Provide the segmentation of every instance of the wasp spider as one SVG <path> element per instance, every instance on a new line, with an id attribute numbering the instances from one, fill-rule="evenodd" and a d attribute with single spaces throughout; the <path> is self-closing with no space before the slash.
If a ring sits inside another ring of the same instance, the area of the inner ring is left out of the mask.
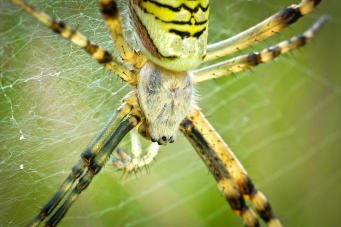
<path id="1" fill-rule="evenodd" d="M 119 149 L 116 150 L 121 159 L 113 159 L 115 167 L 127 172 L 134 171 L 149 164 L 157 154 L 159 146 L 174 142 L 176 138 L 176 132 L 179 128 L 191 143 L 211 172 L 217 183 L 219 188 L 234 212 L 242 217 L 246 226 L 260 226 L 254 211 L 245 204 L 245 199 L 250 199 L 259 215 L 269 226 L 282 226 L 275 217 L 265 196 L 255 188 L 242 165 L 199 110 L 194 101 L 194 85 L 200 82 L 245 70 L 269 61 L 280 55 L 303 45 L 312 38 L 317 29 L 327 20 L 323 17 L 304 33 L 262 51 L 240 56 L 208 67 L 200 68 L 202 63 L 231 54 L 266 38 L 287 27 L 312 10 L 321 0 L 303 0 L 297 5 L 290 6 L 251 28 L 226 40 L 207 46 L 209 10 L 209 0 L 129 0 L 129 13 L 141 51 L 136 51 L 127 43 L 120 15 L 114 0 L 99 0 L 100 9 L 117 50 L 124 63 L 133 66 L 136 70 L 131 70 L 106 51 L 61 21 L 52 19 L 51 17 L 20 0 L 11 0 L 61 36 L 82 48 L 106 68 L 137 89 L 124 98 L 121 105 L 114 113 L 105 126 L 95 137 L 84 150 L 80 159 L 54 196 L 47 203 L 40 212 L 27 226 L 36 226 L 52 213 L 65 196 L 64 201 L 46 222 L 46 226 L 56 226 L 74 202 L 105 164 L 124 136 L 131 131 L 132 149 L 131 157 Z M 152 142 L 146 155 L 142 156 L 139 139 L 139 135 Z"/>

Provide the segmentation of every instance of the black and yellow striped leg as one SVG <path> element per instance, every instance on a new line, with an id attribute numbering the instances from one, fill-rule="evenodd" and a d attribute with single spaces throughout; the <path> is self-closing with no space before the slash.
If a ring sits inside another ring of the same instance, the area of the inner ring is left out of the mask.
<path id="1" fill-rule="evenodd" d="M 137 69 L 143 66 L 147 59 L 145 55 L 138 51 L 136 51 L 127 43 L 124 32 L 121 18 L 120 14 L 118 10 L 116 2 L 113 0 L 99 0 L 100 4 L 100 9 L 103 16 L 116 48 L 124 62 L 130 65 L 132 65 Z"/>
<path id="2" fill-rule="evenodd" d="M 47 202 L 40 212 L 31 222 L 27 224 L 27 227 L 31 227 L 39 225 L 45 218 L 50 215 L 59 203 L 65 196 L 68 192 L 75 181 L 83 174 L 85 169 L 92 161 L 92 160 L 102 152 L 104 148 L 104 146 L 111 137 L 113 133 L 122 120 L 137 106 L 137 99 L 134 93 L 129 93 L 123 101 L 123 104 L 117 109 L 101 131 L 94 138 L 83 152 L 80 159 L 77 163 L 72 169 L 70 174 L 53 197 Z"/>
<path id="3" fill-rule="evenodd" d="M 272 35 L 277 33 L 281 30 L 289 26 L 294 23 L 301 17 L 312 11 L 322 0 L 303 0 L 297 5 L 292 5 L 275 14 L 267 19 L 261 22 L 253 27 L 230 38 L 226 40 L 213 44 L 207 46 L 207 53 L 204 62 L 209 61 L 238 51 L 264 39 Z"/>
<path id="4" fill-rule="evenodd" d="M 260 52 L 251 52 L 250 54 L 239 56 L 235 58 L 216 64 L 203 68 L 193 71 L 192 72 L 194 76 L 194 83 L 198 83 L 207 80 L 227 75 L 249 69 L 258 65 L 262 63 L 265 63 L 289 51 L 300 47 L 306 44 L 314 35 L 317 30 L 326 22 L 328 18 L 327 16 L 323 16 L 316 22 L 307 31 L 300 35 L 295 36 L 288 40 L 282 42 L 274 46 L 267 48 Z"/>
<path id="5" fill-rule="evenodd" d="M 128 132 L 136 126 L 143 120 L 138 108 L 131 112 L 129 117 L 125 120 L 119 124 L 119 125 L 106 142 L 101 152 L 95 158 L 91 160 L 86 172 L 79 180 L 77 184 L 63 203 L 58 209 L 50 218 L 46 223 L 46 226 L 56 226 L 60 221 L 66 213 L 70 207 L 75 201 L 83 190 L 85 190 L 91 182 L 94 176 L 99 173 L 102 168 L 108 160 L 112 153 L 119 143 Z"/>
<path id="6" fill-rule="evenodd" d="M 242 216 L 246 226 L 255 226 L 259 225 L 252 210 L 246 206 L 243 197 L 251 200 L 262 219 L 271 227 L 279 227 L 281 226 L 280 222 L 276 219 L 268 202 L 263 194 L 255 189 L 245 170 L 241 164 L 219 135 L 215 131 L 199 110 L 193 110 L 181 124 L 180 128 L 195 148 L 217 181 L 219 188 L 223 191 L 225 196 L 235 213 Z M 225 190 L 230 193 L 225 195 Z"/>
<path id="7" fill-rule="evenodd" d="M 194 111 L 180 124 L 180 129 L 187 138 L 189 140 L 211 172 L 217 183 L 219 188 L 223 194 L 230 205 L 233 211 L 238 215 L 242 216 L 245 226 L 252 227 L 256 226 L 260 226 L 255 214 L 246 204 L 241 191 L 238 185 L 231 175 L 218 155 L 216 151 L 218 144 L 212 143 L 213 141 L 209 140 L 206 136 L 207 134 L 203 133 L 203 130 L 206 130 L 209 124 L 205 119 L 203 115 L 198 111 Z M 215 133 L 212 128 L 209 133 Z M 222 140 L 219 142 L 224 143 Z"/>
<path id="8" fill-rule="evenodd" d="M 32 15 L 40 21 L 51 28 L 55 32 L 61 36 L 69 40 L 73 43 L 82 48 L 93 57 L 101 64 L 108 69 L 121 78 L 126 82 L 132 85 L 136 85 L 138 77 L 138 71 L 132 71 L 127 67 L 116 59 L 108 52 L 89 40 L 83 35 L 67 25 L 64 22 L 54 19 L 48 15 L 36 9 L 25 2 L 20 0 L 10 0 L 19 6 Z"/>

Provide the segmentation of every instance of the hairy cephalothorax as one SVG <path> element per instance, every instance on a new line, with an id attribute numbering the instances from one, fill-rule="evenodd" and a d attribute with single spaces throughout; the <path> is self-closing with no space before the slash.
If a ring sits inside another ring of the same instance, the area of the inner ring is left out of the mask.
<path id="1" fill-rule="evenodd" d="M 175 141 L 177 132 L 180 124 L 186 117 L 191 109 L 197 109 L 194 102 L 193 76 L 190 72 L 182 71 L 175 71 L 167 69 L 155 64 L 151 61 L 147 61 L 141 69 L 139 73 L 139 77 L 136 90 L 132 93 L 137 98 L 140 110 L 145 120 L 140 124 L 135 129 L 131 131 L 131 141 L 132 145 L 131 152 L 131 157 L 123 151 L 118 148 L 117 153 L 121 159 L 113 159 L 113 164 L 118 168 L 126 172 L 135 171 L 149 164 L 154 159 L 157 154 L 159 149 L 159 145 L 164 145 Z M 148 140 L 155 142 L 148 147 L 146 156 L 142 156 L 142 151 L 138 134 Z"/>
<path id="2" fill-rule="evenodd" d="M 115 0 L 99 0 L 102 14 L 116 48 L 123 62 L 132 66 L 137 70 L 131 70 L 106 51 L 66 24 L 39 11 L 21 0 L 11 0 L 24 9 L 61 36 L 82 48 L 93 57 L 103 66 L 137 89 L 123 99 L 121 105 L 114 113 L 107 123 L 88 145 L 83 152 L 80 159 L 56 193 L 27 226 L 36 226 L 54 211 L 46 226 L 56 226 L 80 194 L 91 182 L 93 178 L 103 167 L 115 149 L 121 159 L 113 159 L 114 165 L 125 172 L 135 171 L 149 164 L 158 153 L 159 146 L 175 140 L 178 127 L 191 143 L 216 180 L 219 188 L 234 212 L 242 217 L 246 226 L 259 226 L 259 222 L 253 210 L 247 206 L 244 198 L 250 199 L 259 215 L 271 227 L 281 227 L 280 221 L 275 217 L 265 196 L 255 188 L 246 171 L 233 153 L 195 105 L 193 95 L 194 91 L 193 84 L 245 70 L 269 61 L 284 53 L 302 46 L 311 39 L 327 18 L 323 17 L 304 33 L 259 52 L 254 52 L 206 67 L 198 68 L 201 64 L 241 50 L 270 36 L 287 27 L 312 10 L 322 0 L 303 0 L 297 5 L 291 5 L 251 28 L 226 40 L 207 46 L 209 4 L 209 0 L 129 0 L 130 15 L 135 29 L 140 51 L 136 51 L 127 43 L 119 12 Z M 132 152 L 131 156 L 116 148 L 127 132 L 131 132 Z M 138 134 L 153 142 L 143 157 Z M 54 213 L 55 209 L 64 197 L 66 197 L 61 206 Z M 77 185 L 70 190 L 77 180 Z"/>
<path id="3" fill-rule="evenodd" d="M 146 119 L 147 134 L 151 139 L 152 142 L 156 142 L 160 145 L 166 144 L 168 142 L 174 142 L 178 128 L 181 122 L 187 115 L 193 104 L 193 79 L 190 73 L 183 71 L 172 71 L 157 65 L 150 61 L 149 61 L 141 68 L 137 88 L 137 95 L 140 107 Z"/>

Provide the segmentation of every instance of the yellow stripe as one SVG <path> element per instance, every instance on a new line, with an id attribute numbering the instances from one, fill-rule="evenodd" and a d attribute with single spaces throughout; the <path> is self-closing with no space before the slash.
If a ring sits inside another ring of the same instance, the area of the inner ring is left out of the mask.
<path id="1" fill-rule="evenodd" d="M 177 8 L 167 4 L 163 4 L 152 1 L 142 1 L 142 9 L 145 13 L 153 15 L 155 19 L 161 22 L 162 26 L 165 31 L 175 30 L 183 32 L 187 32 L 191 35 L 188 36 L 193 36 L 207 27 L 208 21 L 209 12 L 208 5 L 208 1 L 195 1 L 191 2 L 185 1 L 179 1 Z"/>

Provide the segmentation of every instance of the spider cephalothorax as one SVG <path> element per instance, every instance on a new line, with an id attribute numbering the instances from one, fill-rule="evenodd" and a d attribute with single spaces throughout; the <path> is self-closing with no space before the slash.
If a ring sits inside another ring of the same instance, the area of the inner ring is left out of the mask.
<path id="1" fill-rule="evenodd" d="M 106 68 L 136 88 L 123 99 L 121 105 L 114 113 L 107 123 L 83 151 L 80 159 L 60 188 L 28 226 L 36 226 L 53 212 L 63 198 L 69 193 L 62 204 L 47 222 L 48 227 L 57 225 L 80 194 L 90 183 L 95 175 L 99 172 L 125 135 L 131 131 L 132 151 L 131 157 L 117 148 L 116 152 L 121 158 L 113 160 L 114 165 L 126 172 L 135 171 L 149 164 L 157 154 L 160 145 L 175 141 L 175 131 L 179 128 L 191 143 L 214 177 L 222 193 L 234 212 L 242 217 L 246 226 L 260 226 L 254 211 L 246 205 L 244 198 L 251 200 L 260 217 L 270 226 L 277 227 L 281 226 L 280 222 L 276 219 L 265 196 L 255 188 L 242 165 L 218 134 L 195 105 L 193 95 L 193 84 L 244 70 L 269 61 L 286 52 L 304 45 L 327 19 L 323 17 L 304 33 L 262 51 L 240 56 L 208 67 L 195 69 L 202 63 L 228 55 L 266 38 L 289 26 L 299 18 L 309 13 L 321 0 L 303 0 L 300 4 L 290 6 L 253 27 L 231 38 L 206 47 L 209 6 L 209 0 L 129 0 L 130 15 L 137 34 L 137 40 L 142 51 L 136 51 L 127 43 L 119 12 L 115 0 L 100 0 L 100 8 L 116 49 L 125 63 L 133 66 L 137 70 L 131 70 L 100 47 L 75 30 L 60 21 L 52 18 L 20 0 L 11 0 L 27 11 L 60 35 L 82 48 Z M 149 148 L 147 155 L 142 156 L 138 133 L 153 142 Z M 78 184 L 69 192 L 76 180 Z"/>
<path id="2" fill-rule="evenodd" d="M 179 125 L 181 122 L 187 115 L 193 105 L 193 79 L 191 75 L 185 71 L 172 71 L 157 65 L 150 61 L 148 61 L 141 69 L 137 89 L 137 95 L 141 109 L 146 119 L 146 123 L 148 130 L 148 134 L 152 141 L 152 142 L 156 142 L 160 145 L 170 142 L 174 142 Z"/>

